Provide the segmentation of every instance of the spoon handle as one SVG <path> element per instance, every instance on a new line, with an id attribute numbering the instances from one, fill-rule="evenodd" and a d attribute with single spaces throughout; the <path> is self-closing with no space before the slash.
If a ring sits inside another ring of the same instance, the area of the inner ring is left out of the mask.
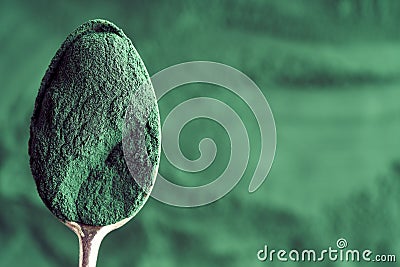
<path id="1" fill-rule="evenodd" d="M 108 228 L 110 227 L 92 226 L 86 225 L 73 222 L 64 222 L 69 228 L 77 234 L 79 242 L 79 267 L 96 267 L 97 258 L 99 249 L 102 241 L 107 234 L 113 229 Z"/>
<path id="2" fill-rule="evenodd" d="M 102 241 L 108 232 L 104 231 L 101 231 L 102 229 L 97 230 L 92 227 L 82 227 L 82 232 L 84 235 L 78 235 L 79 241 L 80 252 L 79 253 L 79 267 L 96 267 L 97 258 L 99 249 Z"/>
<path id="3" fill-rule="evenodd" d="M 124 219 L 114 224 L 103 226 L 95 226 L 78 223 L 77 222 L 61 221 L 74 232 L 75 232 L 78 237 L 79 243 L 79 251 L 80 249 L 79 258 L 79 267 L 96 267 L 97 258 L 99 249 L 102 241 L 106 235 L 112 231 L 121 227 L 127 223 L 128 221 L 132 219 L 134 215 Z"/>

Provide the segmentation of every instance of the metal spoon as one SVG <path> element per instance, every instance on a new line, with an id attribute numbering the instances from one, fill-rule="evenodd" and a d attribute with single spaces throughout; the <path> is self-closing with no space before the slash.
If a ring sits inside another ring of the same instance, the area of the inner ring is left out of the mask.
<path id="1" fill-rule="evenodd" d="M 133 216 L 122 220 L 114 224 L 103 226 L 97 226 L 87 225 L 79 223 L 67 221 L 61 221 L 74 232 L 75 232 L 78 237 L 79 243 L 79 267 L 96 267 L 97 258 L 99 249 L 102 241 L 107 234 L 114 230 L 119 228 L 124 225 L 135 216 Z"/>

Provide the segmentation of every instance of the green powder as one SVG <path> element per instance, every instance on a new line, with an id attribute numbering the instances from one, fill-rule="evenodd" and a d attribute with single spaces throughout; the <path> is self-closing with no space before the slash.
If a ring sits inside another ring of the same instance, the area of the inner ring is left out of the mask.
<path id="1" fill-rule="evenodd" d="M 145 126 L 136 137 L 143 140 L 144 148 L 132 147 L 140 160 L 134 162 L 139 170 L 143 166 L 140 179 L 144 179 L 147 186 L 152 187 L 159 160 L 160 136 L 159 115 L 154 92 L 151 86 L 143 102 L 134 98 L 141 97 L 144 93 L 138 94 L 140 84 L 149 84 L 149 76 L 141 59 L 131 42 L 120 29 L 111 23 L 103 20 L 93 20 L 82 25 L 71 34 L 67 38 L 55 55 L 42 81 L 36 101 L 30 128 L 29 150 L 31 169 L 40 196 L 52 213 L 62 220 L 72 221 L 92 225 L 108 225 L 134 215 L 144 204 L 148 197 L 149 187 L 141 187 L 131 175 L 124 155 L 122 138 L 125 125 L 125 113 L 128 107 L 132 108 L 130 116 L 139 114 L 137 119 Z M 141 104 L 132 106 L 132 99 Z"/>

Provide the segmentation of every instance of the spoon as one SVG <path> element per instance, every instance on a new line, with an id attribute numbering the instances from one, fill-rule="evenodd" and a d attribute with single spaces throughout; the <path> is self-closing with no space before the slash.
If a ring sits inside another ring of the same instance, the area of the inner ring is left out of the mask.
<path id="1" fill-rule="evenodd" d="M 114 224 L 103 226 L 99 226 L 87 225 L 80 223 L 68 221 L 62 221 L 65 225 L 73 231 L 78 236 L 79 244 L 79 267 L 95 267 L 96 265 L 98 253 L 101 243 L 105 236 L 112 231 L 117 229 L 121 227 L 134 217 L 134 216 L 127 218 L 122 220 Z"/>
<path id="2" fill-rule="evenodd" d="M 56 53 L 43 79 L 36 99 L 30 127 L 30 137 L 28 147 L 31 171 L 40 197 L 52 213 L 77 234 L 79 240 L 80 254 L 79 267 L 95 267 L 99 248 L 103 239 L 107 234 L 128 222 L 143 206 L 148 199 L 156 178 L 161 150 L 161 134 L 159 113 L 155 94 L 147 71 L 144 64 L 129 38 L 114 24 L 106 20 L 96 19 L 84 23 L 69 35 Z"/>

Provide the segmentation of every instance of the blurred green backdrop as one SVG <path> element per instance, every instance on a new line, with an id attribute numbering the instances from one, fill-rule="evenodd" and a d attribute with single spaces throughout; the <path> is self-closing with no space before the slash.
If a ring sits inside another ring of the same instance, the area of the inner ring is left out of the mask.
<path id="1" fill-rule="evenodd" d="M 230 65 L 244 72 L 257 83 L 268 100 L 276 121 L 278 142 L 275 161 L 267 180 L 259 190 L 252 194 L 246 192 L 257 161 L 257 127 L 247 107 L 239 100 L 221 88 L 203 85 L 190 85 L 183 90 L 175 89 L 159 102 L 162 118 L 180 101 L 196 96 L 211 96 L 228 102 L 247 123 L 254 151 L 244 177 L 234 190 L 216 203 L 199 208 L 188 209 L 171 207 L 151 199 L 134 220 L 105 239 L 100 251 L 98 266 L 275 266 L 311 266 L 311 263 L 258 262 L 256 254 L 266 244 L 274 249 L 333 248 L 339 237 L 346 238 L 351 248 L 370 249 L 375 253 L 400 255 L 400 228 L 396 225 L 400 218 L 400 33 L 399 28 L 400 2 L 371 0 L 283 1 L 242 0 L 238 1 L 44 1 L 20 1 L 2 0 L 0 4 L 0 79 L 1 83 L 0 116 L 0 266 L 77 266 L 78 244 L 75 235 L 55 219 L 40 200 L 30 173 L 27 151 L 30 116 L 41 79 L 53 55 L 69 33 L 85 21 L 95 18 L 106 18 L 122 28 L 132 40 L 151 74 L 178 63 L 194 60 L 210 60 Z M 218 146 L 218 158 L 208 170 L 192 175 L 174 169 L 163 157 L 159 171 L 174 181 L 189 185 L 202 184 L 214 179 L 225 168 L 229 154 L 228 134 L 217 124 L 205 119 L 188 123 L 181 135 L 182 150 L 189 159 L 198 157 L 197 143 L 204 137 L 213 137 Z M 326 262 L 322 266 L 363 266 L 363 263 Z M 369 266 L 379 266 L 383 264 L 369 262 Z M 384 266 L 397 266 L 394 262 Z"/>

